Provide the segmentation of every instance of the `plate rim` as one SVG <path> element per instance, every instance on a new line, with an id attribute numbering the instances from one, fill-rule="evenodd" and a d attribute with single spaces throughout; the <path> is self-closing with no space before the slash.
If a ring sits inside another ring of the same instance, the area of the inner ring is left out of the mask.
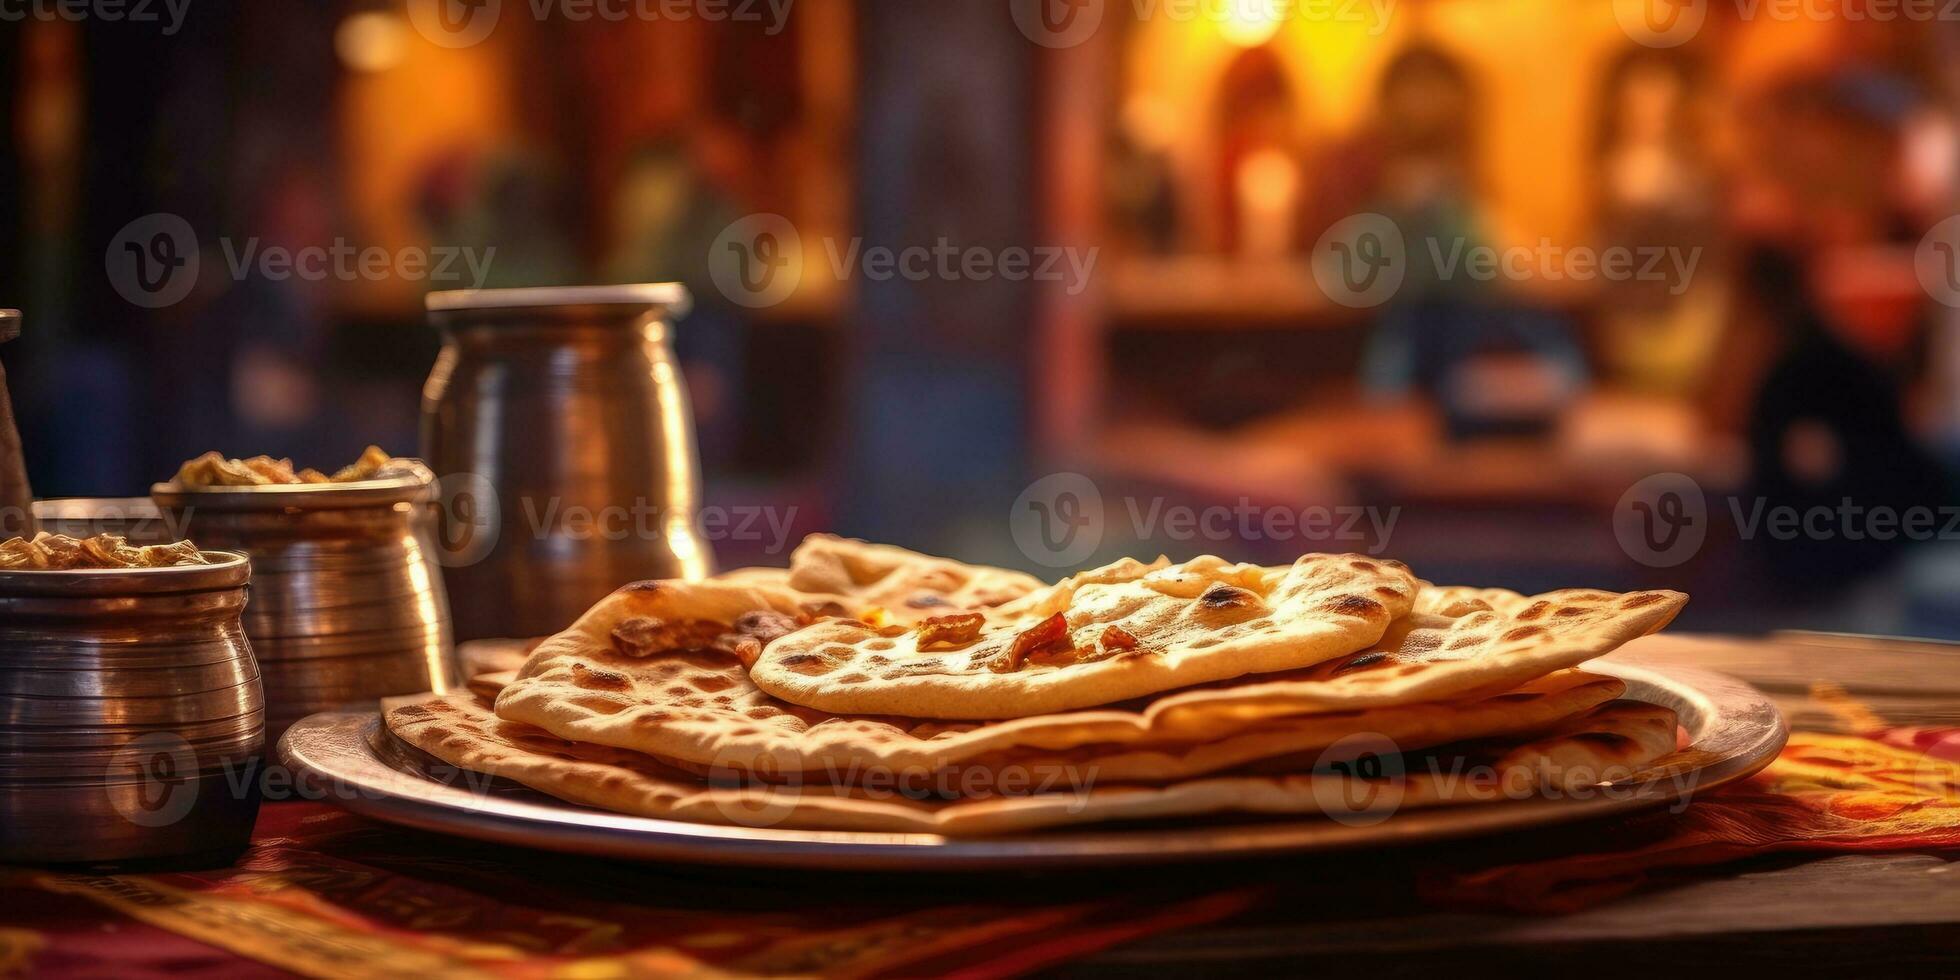
<path id="1" fill-rule="evenodd" d="M 1408 811 L 1360 825 L 1318 817 L 1259 817 L 1249 823 L 1211 816 L 1190 827 L 1090 826 L 986 837 L 950 838 L 932 834 L 733 827 L 610 813 L 572 804 L 511 799 L 438 782 L 394 768 L 376 754 L 370 739 L 382 733 L 378 711 L 318 712 L 291 726 L 277 743 L 278 760 L 327 794 L 322 798 L 364 816 L 429 831 L 560 852 L 703 865 L 884 871 L 1060 868 L 1145 862 L 1162 864 L 1393 846 L 1539 828 L 1665 806 L 1749 776 L 1770 764 L 1788 740 L 1788 725 L 1767 695 L 1745 681 L 1713 671 L 1652 663 L 1630 651 L 1589 662 L 1584 669 L 1625 679 L 1628 697 L 1672 706 L 1693 739 L 1689 747 L 1657 760 L 1620 785 L 1632 788 L 1626 796 L 1519 800 Z"/>

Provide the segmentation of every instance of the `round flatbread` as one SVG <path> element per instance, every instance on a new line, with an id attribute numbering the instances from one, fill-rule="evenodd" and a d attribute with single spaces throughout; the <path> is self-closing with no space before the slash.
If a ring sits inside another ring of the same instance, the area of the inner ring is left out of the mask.
<path id="1" fill-rule="evenodd" d="M 603 654 L 565 663 L 505 687 L 498 701 L 498 715 L 577 741 L 639 751 L 694 772 L 741 772 L 769 780 L 853 782 L 899 774 L 958 770 L 976 785 L 1044 779 L 1057 772 L 1120 782 L 1170 782 L 1259 760 L 1320 751 L 1355 733 L 1371 733 L 1403 749 L 1424 749 L 1447 741 L 1531 731 L 1618 697 L 1626 686 L 1618 679 L 1569 669 L 1489 699 L 1241 720 L 1221 714 L 1214 731 L 1198 731 L 1187 723 L 1176 732 L 1152 730 L 1145 706 L 971 723 L 942 723 L 882 715 L 836 715 L 785 704 L 747 683 L 740 665 L 708 652 L 680 651 L 645 660 Z M 584 683 L 605 690 L 577 690 Z"/>
<path id="2" fill-rule="evenodd" d="M 945 611 L 995 608 L 1046 587 L 1042 581 L 1022 572 L 940 558 L 889 545 L 876 544 L 825 534 L 807 536 L 792 555 L 783 583 L 801 592 L 850 596 L 866 606 L 886 609 L 896 620 L 909 622 Z"/>
<path id="3" fill-rule="evenodd" d="M 1637 779 L 1638 769 L 1673 750 L 1675 718 L 1667 708 L 1628 701 L 1611 702 L 1565 724 L 1556 733 L 1506 742 L 1481 742 L 1390 760 L 1364 754 L 1316 772 L 1228 774 L 1162 786 L 1075 786 L 1066 791 L 921 800 L 901 790 L 838 785 L 714 785 L 639 753 L 561 740 L 533 727 L 498 718 L 468 694 L 428 695 L 395 703 L 385 714 L 387 726 L 400 739 L 452 766 L 509 779 L 569 802 L 640 816 L 739 826 L 919 833 L 977 836 L 1119 820 L 1188 817 L 1235 812 L 1379 819 L 1394 811 L 1441 805 L 1492 802 Z"/>
<path id="4" fill-rule="evenodd" d="M 942 770 L 958 766 L 989 773 L 1042 774 L 1060 767 L 1088 771 L 1101 780 L 1162 782 L 1217 771 L 1269 756 L 1320 750 L 1355 732 L 1373 732 L 1407 750 L 1470 737 L 1529 731 L 1620 696 L 1625 686 L 1616 679 L 1569 670 L 1471 703 L 1451 701 L 1283 716 L 1240 712 L 1222 701 L 1201 712 L 1161 714 L 1145 702 L 1001 721 L 945 722 L 896 716 L 842 716 L 785 702 L 755 687 L 737 656 L 720 649 L 641 650 L 620 639 L 642 631 L 619 629 L 657 604 L 671 612 L 687 606 L 698 585 L 664 582 L 666 596 L 656 601 L 648 589 L 620 593 L 597 606 L 572 628 L 544 642 L 520 674 L 497 691 L 497 714 L 564 738 L 648 753 L 699 771 L 722 770 L 849 782 L 869 774 Z M 734 627 L 713 625 L 700 632 L 722 638 Z M 1384 652 L 1397 657 L 1413 653 L 1393 646 Z"/>
<path id="5" fill-rule="evenodd" d="M 1623 594 L 1577 588 L 1529 596 L 1507 591 L 1424 587 L 1413 615 L 1394 624 L 1379 646 L 1300 670 L 1249 678 L 1241 684 L 1208 686 L 1156 701 L 1151 708 L 1161 724 L 1174 728 L 1180 715 L 1212 724 L 1220 711 L 1242 718 L 1423 702 L 1504 691 L 1553 671 L 1574 667 L 1667 626 L 1685 604 L 1688 596 L 1663 589 Z"/>
<path id="6" fill-rule="evenodd" d="M 1015 718 L 1101 705 L 1242 675 L 1303 667 L 1366 649 L 1411 608 L 1418 583 L 1401 563 L 1354 555 L 1307 555 L 1283 570 L 1228 562 L 1208 556 L 1157 568 L 1130 561 L 1079 576 L 1001 607 L 1008 617 L 962 615 L 928 618 L 912 630 L 894 630 L 848 619 L 817 623 L 770 642 L 750 673 L 759 687 L 786 701 L 839 714 L 900 714 L 910 717 L 961 719 Z"/>

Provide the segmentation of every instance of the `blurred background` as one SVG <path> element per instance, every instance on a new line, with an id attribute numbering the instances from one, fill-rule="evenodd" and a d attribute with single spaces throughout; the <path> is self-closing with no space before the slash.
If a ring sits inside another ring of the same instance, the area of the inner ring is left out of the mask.
<path id="1" fill-rule="evenodd" d="M 1491 0 L 698 0 L 327 0 L 299 3 L 154 0 L 151 19 L 20 5 L 0 21 L 0 304 L 26 311 L 24 339 L 1 350 L 40 495 L 137 495 L 204 450 L 284 456 L 331 469 L 372 443 L 414 455 L 419 398 L 439 341 L 421 313 L 430 288 L 683 280 L 697 300 L 674 334 L 694 408 L 709 503 L 766 508 L 801 531 L 828 529 L 1052 574 L 1054 563 L 1013 526 L 1024 514 L 1099 515 L 1079 563 L 1136 552 L 1283 560 L 1304 550 L 1383 548 L 1431 578 L 1521 588 L 1675 586 L 1695 596 L 1682 623 L 1702 629 L 1824 628 L 1960 638 L 1960 439 L 1960 264 L 1960 29 L 1939 6 L 1814 2 Z M 151 309 L 128 300 L 106 271 L 133 222 L 177 216 L 195 232 L 201 268 L 183 299 Z M 272 276 L 248 252 L 337 245 L 387 254 L 475 254 L 483 267 Z M 754 215 L 791 228 L 792 288 L 749 292 L 715 264 L 759 247 Z M 943 244 L 981 258 L 892 273 L 872 255 Z M 723 566 L 785 560 L 762 542 L 717 543 Z M 1253 518 L 1184 529 L 1164 517 L 1228 512 Z M 1331 526 L 1276 528 L 1265 517 L 1325 513 Z"/>

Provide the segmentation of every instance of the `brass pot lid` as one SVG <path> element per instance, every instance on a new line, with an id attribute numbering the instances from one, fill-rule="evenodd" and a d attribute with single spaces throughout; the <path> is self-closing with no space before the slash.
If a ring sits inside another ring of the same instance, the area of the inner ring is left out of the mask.
<path id="1" fill-rule="evenodd" d="M 206 549 L 202 553 L 211 564 L 134 568 L 44 570 L 20 569 L 0 570 L 0 599 L 24 598 L 122 598 L 234 589 L 246 585 L 250 577 L 250 561 L 244 554 Z"/>
<path id="2" fill-rule="evenodd" d="M 193 507 L 219 511 L 252 511 L 327 510 L 390 506 L 401 503 L 417 503 L 433 499 L 438 481 L 426 465 L 416 460 L 397 460 L 404 465 L 400 472 L 374 479 L 336 483 L 316 483 L 182 487 L 172 482 L 153 484 L 151 500 L 164 512 Z"/>
<path id="3" fill-rule="evenodd" d="M 445 290 L 428 293 L 425 297 L 425 309 L 432 314 L 473 310 L 503 310 L 589 306 L 624 306 L 657 308 L 670 318 L 685 316 L 691 307 L 691 296 L 683 284 L 676 282 L 614 285 Z"/>

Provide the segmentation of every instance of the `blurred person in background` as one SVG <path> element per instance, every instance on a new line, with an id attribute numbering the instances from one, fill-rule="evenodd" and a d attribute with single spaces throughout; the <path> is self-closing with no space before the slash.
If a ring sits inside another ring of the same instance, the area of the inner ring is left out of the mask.
<path id="1" fill-rule="evenodd" d="M 693 296 L 693 310 L 674 331 L 673 346 L 685 374 L 703 464 L 715 471 L 731 464 L 739 449 L 743 416 L 738 380 L 745 376 L 744 357 L 748 338 L 746 317 L 723 296 L 710 275 L 711 251 L 719 234 L 745 214 L 716 172 L 737 169 L 733 164 L 717 167 L 715 159 L 742 155 L 743 148 L 737 135 L 706 124 L 695 127 L 695 138 L 662 136 L 651 138 L 630 155 L 611 208 L 614 222 L 613 243 L 602 262 L 603 276 L 611 282 L 683 282 Z"/>
<path id="2" fill-rule="evenodd" d="M 1624 249 L 1638 256 L 1643 250 L 1664 249 L 1696 254 L 1694 278 L 1685 284 L 1666 278 L 1627 277 L 1603 281 L 1597 297 L 1604 371 L 1619 385 L 1658 394 L 1687 395 L 1700 391 L 1721 340 L 1730 311 L 1718 206 L 1722 189 L 1710 157 L 1702 115 L 1705 79 L 1699 59 L 1683 49 L 1633 48 L 1610 68 L 1603 89 L 1594 158 L 1596 224 L 1602 249 Z"/>
<path id="3" fill-rule="evenodd" d="M 1465 66 L 1440 49 L 1418 45 L 1403 51 L 1385 71 L 1381 87 L 1380 156 L 1373 210 L 1389 217 L 1400 228 L 1407 251 L 1407 276 L 1391 300 L 1383 306 L 1364 356 L 1363 375 L 1367 391 L 1376 398 L 1398 399 L 1422 391 L 1439 397 L 1454 434 L 1467 435 L 1490 430 L 1537 429 L 1585 376 L 1584 360 L 1565 319 L 1521 298 L 1517 286 L 1481 281 L 1467 274 L 1462 260 L 1488 244 L 1483 231 L 1474 134 L 1484 125 L 1478 92 Z"/>
<path id="4" fill-rule="evenodd" d="M 1408 253 L 1408 271 L 1402 284 L 1374 326 L 1362 367 L 1368 391 L 1379 397 L 1400 397 L 1437 386 L 1454 355 L 1454 341 L 1481 332 L 1482 311 L 1477 285 L 1466 278 L 1446 276 L 1426 242 L 1464 242 L 1468 248 L 1484 243 L 1478 224 L 1473 136 L 1479 117 L 1476 94 L 1466 70 L 1445 52 L 1428 47 L 1412 47 L 1397 57 L 1384 72 L 1379 94 L 1381 112 L 1370 171 L 1376 175 L 1369 208 L 1392 219 L 1401 230 Z"/>
<path id="5" fill-rule="evenodd" d="M 1752 479 L 1750 499 L 1761 513 L 1788 507 L 1801 514 L 1855 508 L 1936 509 L 1952 500 L 1952 483 L 1911 423 L 1910 405 L 1922 375 L 1929 306 L 1912 269 L 1913 248 L 1922 231 L 1898 193 L 1899 182 L 1874 175 L 1900 175 L 1903 122 L 1925 99 L 1922 89 L 1895 75 L 1859 71 L 1793 80 L 1771 90 L 1762 100 L 1752 156 L 1760 163 L 1738 195 L 1737 225 L 1746 236 L 1742 285 L 1773 354 L 1746 419 Z M 1869 525 L 1834 518 L 1789 536 L 1759 526 L 1749 540 L 1772 577 L 1800 591 L 1838 590 L 1883 568 L 1912 544 L 1904 534 L 1874 535 Z"/>

